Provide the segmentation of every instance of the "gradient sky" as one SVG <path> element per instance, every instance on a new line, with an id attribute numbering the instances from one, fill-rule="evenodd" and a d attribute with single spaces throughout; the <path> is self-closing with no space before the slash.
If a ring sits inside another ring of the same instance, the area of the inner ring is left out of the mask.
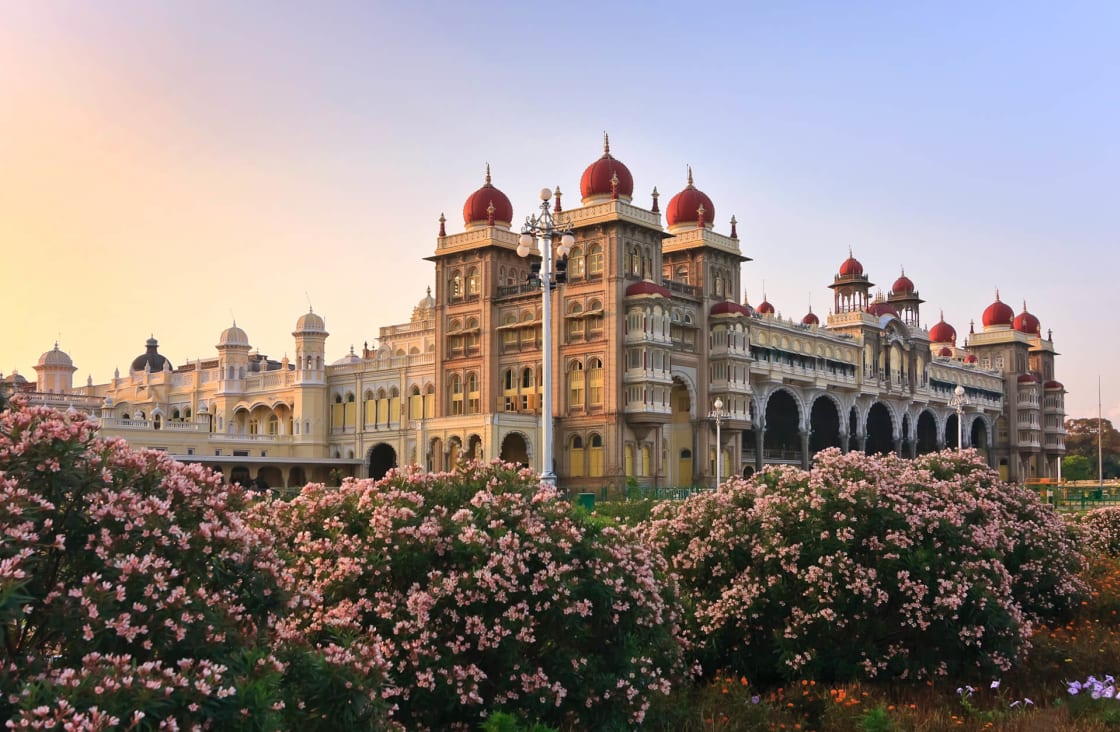
<path id="1" fill-rule="evenodd" d="M 734 213 L 747 262 L 742 276 L 752 304 L 766 296 L 787 318 L 828 311 L 833 299 L 827 285 L 850 248 L 884 292 L 904 267 L 925 300 L 923 321 L 932 326 L 940 309 L 962 335 L 999 292 L 1018 313 L 1024 300 L 1054 337 L 1070 417 L 1096 415 L 1098 374 L 1103 376 L 1104 414 L 1120 420 L 1120 328 L 1120 132 L 1120 3 L 787 3 L 255 2 L 106 3 L 0 0 L 0 305 L 6 316 L 0 347 L 0 371 L 26 374 L 57 338 L 79 367 L 74 383 L 104 382 L 139 353 L 151 333 L 174 363 L 214 355 L 219 334 L 234 317 L 256 347 L 274 358 L 293 353 L 291 330 L 310 300 L 327 321 L 329 360 L 375 339 L 380 326 L 405 322 L 432 279 L 438 216 L 445 211 L 451 232 L 462 231 L 461 204 L 482 180 L 486 162 L 522 220 L 542 187 L 559 185 L 574 206 L 582 169 L 600 155 L 603 130 L 635 177 L 635 202 L 648 207 L 654 185 L 667 198 L 685 186 L 686 163 L 715 204 L 718 231 Z"/>

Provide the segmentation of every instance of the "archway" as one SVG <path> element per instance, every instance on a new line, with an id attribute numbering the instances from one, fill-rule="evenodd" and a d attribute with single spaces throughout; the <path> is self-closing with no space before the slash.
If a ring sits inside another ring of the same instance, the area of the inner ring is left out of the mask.
<path id="1" fill-rule="evenodd" d="M 664 436 L 668 438 L 669 453 L 674 458 L 669 466 L 669 484 L 677 486 L 688 486 L 693 484 L 693 471 L 692 454 L 695 439 L 693 427 L 693 392 L 690 385 L 677 375 L 673 379 L 669 397 L 671 412 L 670 423 L 664 427 Z M 680 458 L 687 450 L 689 457 L 687 464 Z"/>
<path id="2" fill-rule="evenodd" d="M 894 450 L 893 423 L 888 408 L 880 402 L 876 402 L 871 407 L 868 413 L 866 429 L 867 431 L 866 454 L 889 454 Z"/>
<path id="3" fill-rule="evenodd" d="M 801 421 L 798 404 L 790 393 L 783 389 L 779 389 L 770 395 L 767 401 L 765 414 L 764 449 L 765 457 L 783 460 L 801 459 L 800 431 L 799 426 Z"/>
<path id="4" fill-rule="evenodd" d="M 279 468 L 274 466 L 264 466 L 259 469 L 255 484 L 255 488 L 259 490 L 266 490 L 283 486 L 283 481 L 282 474 Z"/>
<path id="5" fill-rule="evenodd" d="M 825 448 L 841 446 L 840 435 L 840 414 L 835 403 L 830 397 L 818 396 L 814 401 L 810 410 L 810 455 L 814 454 Z"/>
<path id="6" fill-rule="evenodd" d="M 302 487 L 308 483 L 307 478 L 303 467 L 299 466 L 295 466 L 290 471 L 288 483 L 288 487 Z"/>
<path id="7" fill-rule="evenodd" d="M 970 431 L 970 442 L 971 446 L 980 451 L 985 453 L 990 446 L 989 442 L 990 438 L 989 432 L 985 421 L 978 417 L 973 420 Z"/>
<path id="8" fill-rule="evenodd" d="M 465 455 L 466 459 L 471 460 L 480 460 L 483 458 L 482 443 L 482 439 L 478 434 L 473 434 L 469 437 L 468 444 L 468 448 Z"/>
<path id="9" fill-rule="evenodd" d="M 236 466 L 231 470 L 230 479 L 230 483 L 233 484 L 237 483 L 243 486 L 249 486 L 250 482 L 250 472 L 248 467 L 244 466 Z"/>
<path id="10" fill-rule="evenodd" d="M 397 456 L 394 448 L 386 443 L 379 443 L 370 450 L 369 457 L 369 477 L 376 480 L 383 478 L 391 469 L 397 467 Z"/>
<path id="11" fill-rule="evenodd" d="M 502 461 L 518 464 L 524 467 L 529 467 L 528 447 L 525 438 L 522 434 L 514 432 L 507 434 L 502 443 L 501 451 L 499 456 Z"/>
<path id="12" fill-rule="evenodd" d="M 954 412 L 947 417 L 945 425 L 945 443 L 947 448 L 958 449 L 959 445 L 958 434 L 958 415 Z"/>
<path id="13" fill-rule="evenodd" d="M 917 454 L 926 454 L 937 450 L 937 435 L 936 424 L 932 415 L 930 412 L 923 410 L 919 415 L 917 421 L 916 435 L 917 443 Z"/>

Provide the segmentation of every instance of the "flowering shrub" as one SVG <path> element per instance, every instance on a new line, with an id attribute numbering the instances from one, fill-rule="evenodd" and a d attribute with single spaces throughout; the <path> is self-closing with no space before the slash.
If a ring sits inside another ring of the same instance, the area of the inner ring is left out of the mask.
<path id="1" fill-rule="evenodd" d="M 1076 524 L 1080 532 L 1085 550 L 1097 554 L 1102 553 L 1112 557 L 1120 557 L 1120 507 L 1110 506 L 1091 510 L 1075 517 Z"/>
<path id="2" fill-rule="evenodd" d="M 33 728 L 108 729 L 119 725 L 136 729 L 200 725 L 225 729 L 290 727 L 313 715 L 288 703 L 292 698 L 309 699 L 313 710 L 321 699 L 300 670 L 309 665 L 331 665 L 329 655 L 306 639 L 274 646 L 271 629 L 299 597 L 268 532 L 250 523 L 247 509 L 252 496 L 200 466 L 179 464 L 162 453 L 132 451 L 123 441 L 95 439 L 93 424 L 80 415 L 18 405 L 0 415 L 0 651 L 0 716 Z"/>
<path id="3" fill-rule="evenodd" d="M 939 453 L 911 461 L 892 456 L 868 456 L 831 449 L 818 453 L 812 472 L 783 466 L 762 472 L 750 481 L 732 480 L 718 491 L 657 508 L 644 530 L 649 541 L 665 554 L 680 582 L 690 624 L 686 632 L 705 671 L 721 668 L 756 679 L 807 677 L 829 679 L 888 677 L 916 678 L 1005 670 L 1024 652 L 1034 619 L 1067 611 L 1085 589 L 1076 577 L 1081 561 L 1060 519 L 1027 491 L 1005 484 L 973 453 Z"/>
<path id="4" fill-rule="evenodd" d="M 291 502 L 274 504 L 271 529 L 290 552 L 290 561 L 300 582 L 318 597 L 284 622 L 285 633 L 352 639 L 352 644 L 383 653 L 393 677 L 383 693 L 395 707 L 392 717 L 409 729 L 475 729 L 490 712 L 510 711 L 531 722 L 596 729 L 629 728 L 641 722 L 653 696 L 667 694 L 680 660 L 674 595 L 659 582 L 665 563 L 637 541 L 632 531 L 581 517 L 552 490 L 540 487 L 530 472 L 499 464 L 473 465 L 451 474 L 391 473 L 379 482 L 347 480 L 338 490 L 310 484 Z"/>

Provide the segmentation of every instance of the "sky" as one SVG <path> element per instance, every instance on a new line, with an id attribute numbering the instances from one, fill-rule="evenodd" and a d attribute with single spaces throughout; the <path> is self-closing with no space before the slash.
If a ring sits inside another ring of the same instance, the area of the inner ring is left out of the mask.
<path id="1" fill-rule="evenodd" d="M 715 204 L 717 230 L 728 234 L 733 213 L 745 256 L 742 279 L 751 304 L 767 297 L 786 318 L 827 312 L 833 300 L 827 285 L 850 249 L 883 292 L 903 270 L 917 285 L 927 328 L 943 315 L 963 336 L 998 292 L 1018 312 L 1025 303 L 1054 338 L 1069 417 L 1096 416 L 1099 378 L 1104 416 L 1120 420 L 1120 330 L 1112 324 L 1120 306 L 1120 2 L 773 3 L 585 2 L 193 2 L 0 0 L 0 306 L 6 317 L 0 344 L 0 371 L 34 377 L 32 366 L 57 340 L 78 366 L 74 384 L 103 383 L 129 364 L 152 334 L 173 363 L 215 356 L 219 335 L 235 318 L 258 350 L 276 359 L 293 352 L 292 328 L 310 304 L 326 318 L 330 361 L 377 338 L 379 327 L 404 322 L 433 280 L 438 217 L 447 214 L 449 234 L 462 230 L 462 202 L 482 183 L 487 162 L 521 222 L 543 186 L 559 186 L 574 206 L 583 169 L 601 155 L 603 131 L 635 179 L 635 203 L 648 207 L 654 185 L 665 203 L 686 184 L 686 165 Z"/>

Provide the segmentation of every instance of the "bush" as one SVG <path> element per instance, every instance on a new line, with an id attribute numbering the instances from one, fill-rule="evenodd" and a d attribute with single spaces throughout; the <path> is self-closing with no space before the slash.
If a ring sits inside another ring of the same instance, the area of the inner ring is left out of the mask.
<path id="1" fill-rule="evenodd" d="M 508 712 L 549 725 L 625 729 L 641 722 L 652 696 L 667 693 L 680 662 L 675 598 L 659 579 L 665 564 L 627 529 L 589 520 L 550 490 L 540 487 L 530 472 L 499 464 L 474 464 L 452 474 L 393 472 L 379 482 L 347 480 L 337 491 L 312 484 L 290 502 L 275 504 L 273 531 L 288 548 L 297 578 L 319 597 L 287 621 L 297 633 L 324 631 L 381 649 L 391 668 L 392 681 L 383 694 L 396 706 L 392 717 L 409 729 L 475 729 L 492 712 Z"/>
<path id="2" fill-rule="evenodd" d="M 1082 540 L 1084 549 L 1087 553 L 1102 554 L 1115 558 L 1120 557 L 1120 507 L 1111 506 L 1094 509 L 1076 516 L 1074 521 Z"/>
<path id="3" fill-rule="evenodd" d="M 301 721 L 301 712 L 285 700 L 309 698 L 314 706 L 316 694 L 294 670 L 319 661 L 335 662 L 306 641 L 276 644 L 271 629 L 299 597 L 269 532 L 252 524 L 248 510 L 253 496 L 200 466 L 179 464 L 163 453 L 131 451 L 122 440 L 97 440 L 94 425 L 82 416 L 16 404 L 0 416 L 0 628 L 3 662 L 0 668 L 0 716 L 36 728 L 102 729 L 122 724 L 135 729 L 204 725 L 226 729 L 291 727 Z"/>
<path id="4" fill-rule="evenodd" d="M 650 542 L 666 555 L 681 585 L 695 658 L 707 672 L 722 668 L 760 680 L 803 677 L 834 680 L 882 677 L 919 678 L 1004 671 L 1025 651 L 1034 621 L 1067 612 L 1085 590 L 1076 576 L 1082 562 L 1060 518 L 1027 491 L 1004 483 L 973 453 L 940 453 L 909 461 L 894 456 L 870 457 L 831 449 L 817 454 L 813 471 L 773 467 L 749 481 L 733 480 L 714 493 L 700 494 L 680 504 L 659 506 L 644 530 Z"/>

